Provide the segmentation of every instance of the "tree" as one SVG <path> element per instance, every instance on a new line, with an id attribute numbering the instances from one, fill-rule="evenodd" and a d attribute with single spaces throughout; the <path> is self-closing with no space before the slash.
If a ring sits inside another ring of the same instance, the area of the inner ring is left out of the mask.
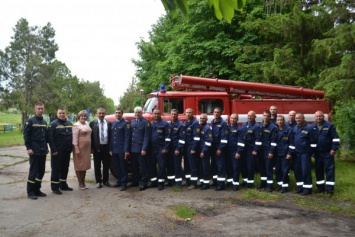
<path id="1" fill-rule="evenodd" d="M 133 112 L 135 106 L 143 106 L 144 101 L 145 103 L 144 94 L 141 94 L 141 92 L 138 86 L 137 85 L 137 79 L 133 77 L 131 82 L 126 90 L 123 95 L 119 99 L 119 106 L 117 106 L 124 110 L 122 111 L 129 112 Z"/>
<path id="2" fill-rule="evenodd" d="M 139 52 L 140 60 L 132 60 L 137 67 L 136 75 L 139 79 L 139 86 L 148 92 L 159 89 L 160 84 L 169 84 L 169 77 L 175 73 L 208 77 L 228 78 L 237 79 L 238 77 L 235 68 L 234 62 L 237 55 L 236 47 L 241 43 L 237 39 L 241 37 L 243 33 L 240 29 L 239 22 L 245 17 L 242 13 L 236 17 L 232 24 L 229 24 L 224 21 L 219 21 L 211 16 L 212 9 L 210 9 L 206 1 L 196 2 L 191 2 L 189 14 L 191 19 L 187 22 L 180 18 L 172 19 L 166 16 L 160 19 L 158 23 L 154 26 L 151 32 L 149 41 L 142 40 L 137 44 Z"/>
<path id="3" fill-rule="evenodd" d="M 114 104 L 112 100 L 105 97 L 99 82 L 80 81 L 76 76 L 72 76 L 70 71 L 64 63 L 56 60 L 55 55 L 58 47 L 54 40 L 55 32 L 49 22 L 45 27 L 30 26 L 26 19 L 20 19 L 17 23 L 14 29 L 14 35 L 10 44 L 4 51 L 0 50 L 0 98 L 5 107 L 15 107 L 22 111 L 22 123 L 24 124 L 26 120 L 33 112 L 33 107 L 36 102 L 40 101 L 45 104 L 46 111 L 52 120 L 54 118 L 58 107 L 63 107 L 70 111 L 76 112 L 89 107 L 94 108 L 105 107 L 109 113 L 114 112 Z"/>
<path id="4" fill-rule="evenodd" d="M 41 101 L 45 102 L 45 94 L 40 93 L 44 87 L 44 81 L 42 76 L 48 71 L 55 59 L 55 52 L 59 49 L 54 40 L 55 33 L 50 23 L 41 28 L 36 26 L 30 27 L 26 19 L 20 19 L 17 23 L 14 29 L 14 35 L 10 44 L 4 51 L 0 51 L 0 79 L 2 87 L 1 99 L 8 105 L 13 105 L 21 110 L 22 114 L 22 122 L 23 124 L 33 110 L 34 102 Z M 47 87 L 46 95 L 51 92 Z"/>
<path id="5" fill-rule="evenodd" d="M 214 13 L 217 19 L 221 20 L 224 19 L 228 22 L 231 23 L 232 20 L 234 16 L 235 11 L 241 11 L 243 8 L 246 2 L 246 0 L 208 0 L 209 7 L 213 7 L 214 9 Z M 180 12 L 181 12 L 185 19 L 189 19 L 189 5 L 188 3 L 193 1 L 183 0 L 162 0 L 165 10 L 169 12 L 175 19 L 177 15 L 177 8 L 179 8 Z"/>

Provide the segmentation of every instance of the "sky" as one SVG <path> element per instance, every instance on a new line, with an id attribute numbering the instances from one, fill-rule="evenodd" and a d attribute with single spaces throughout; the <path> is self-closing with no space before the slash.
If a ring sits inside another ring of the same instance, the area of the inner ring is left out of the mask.
<path id="1" fill-rule="evenodd" d="M 28 21 L 30 26 L 45 26 L 49 21 L 56 32 L 55 41 L 59 47 L 56 56 L 58 60 L 66 64 L 73 76 L 75 75 L 80 79 L 91 81 L 100 81 L 100 85 L 104 90 L 105 96 L 113 99 L 115 106 L 119 103 L 119 97 L 123 95 L 135 74 L 136 69 L 131 60 L 139 58 L 136 43 L 142 38 L 148 41 L 148 33 L 161 16 L 165 15 L 165 10 L 160 0 L 0 0 L 0 49 L 4 50 L 9 44 L 14 33 L 13 29 L 19 19 L 24 18 Z"/>

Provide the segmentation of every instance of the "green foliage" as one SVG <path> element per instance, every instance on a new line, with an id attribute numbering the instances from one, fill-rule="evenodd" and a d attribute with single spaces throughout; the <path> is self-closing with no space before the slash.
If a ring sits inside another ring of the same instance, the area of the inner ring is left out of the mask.
<path id="1" fill-rule="evenodd" d="M 209 6 L 214 8 L 214 13 L 217 19 L 221 20 L 223 19 L 227 21 L 230 24 L 234 16 L 235 11 L 241 11 L 246 3 L 246 0 L 208 0 L 208 2 Z M 196 2 L 196 1 L 189 0 L 191 1 L 185 0 L 162 0 L 162 2 L 166 11 L 170 13 L 173 18 L 176 18 L 178 14 L 177 11 L 178 8 L 186 20 L 189 20 L 190 13 L 189 12 L 189 4 L 187 3 Z"/>
<path id="2" fill-rule="evenodd" d="M 182 204 L 175 207 L 174 208 L 174 213 L 179 217 L 184 219 L 188 218 L 192 218 L 196 213 L 196 210 L 184 204 Z"/>
<path id="3" fill-rule="evenodd" d="M 124 95 L 119 98 L 119 105 L 118 107 L 122 108 L 124 112 L 133 112 L 134 108 L 137 106 L 143 106 L 145 102 L 144 98 L 144 94 L 141 95 L 139 88 L 137 86 L 137 80 L 136 78 L 132 78 L 132 80 L 128 87 L 124 93 Z"/>
<path id="4" fill-rule="evenodd" d="M 339 101 L 336 105 L 335 107 L 336 113 L 333 117 L 334 123 L 336 125 L 337 131 L 341 139 L 341 143 L 349 146 L 350 149 L 355 149 L 355 133 L 354 124 L 353 124 L 355 120 L 355 99 L 354 99 L 344 102 Z"/>

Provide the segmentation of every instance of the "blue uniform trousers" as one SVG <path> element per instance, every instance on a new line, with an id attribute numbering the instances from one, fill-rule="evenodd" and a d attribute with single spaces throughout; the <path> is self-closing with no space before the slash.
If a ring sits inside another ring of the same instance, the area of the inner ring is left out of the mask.
<path id="1" fill-rule="evenodd" d="M 204 155 L 204 158 L 197 158 L 199 159 L 200 169 L 199 175 L 201 182 L 202 180 L 203 185 L 209 185 L 210 182 L 210 178 L 211 174 L 210 175 L 211 168 L 210 163 L 211 159 L 210 156 L 210 152 L 206 152 Z"/>
<path id="2" fill-rule="evenodd" d="M 269 150 L 262 149 L 258 152 L 257 159 L 257 165 L 258 171 L 260 174 L 261 183 L 260 184 L 261 187 L 266 187 L 267 175 L 267 160 L 266 160 L 269 153 Z"/>
<path id="3" fill-rule="evenodd" d="M 143 156 L 139 153 L 132 152 L 131 155 L 132 175 L 132 182 L 134 185 L 138 184 L 139 180 L 139 175 L 141 178 L 141 185 L 143 186 L 147 186 L 148 182 L 148 157 L 147 155 Z"/>
<path id="4" fill-rule="evenodd" d="M 219 156 L 218 156 L 214 153 L 212 157 L 212 159 L 214 159 L 216 165 L 217 171 L 217 186 L 224 188 L 225 186 L 226 167 L 225 164 L 225 155 L 226 155 L 224 151 L 221 152 L 223 153 Z"/>
<path id="5" fill-rule="evenodd" d="M 169 150 L 169 152 L 166 158 L 166 173 L 168 181 L 169 184 L 173 184 L 175 179 L 175 169 L 174 158 L 174 154 L 175 150 Z M 180 165 L 181 167 L 181 162 Z"/>
<path id="6" fill-rule="evenodd" d="M 287 160 L 285 156 L 277 156 L 276 159 L 275 170 L 276 178 L 278 185 L 282 187 L 287 189 L 289 186 L 289 176 L 290 164 L 290 160 Z"/>
<path id="7" fill-rule="evenodd" d="M 183 173 L 182 170 L 182 156 L 181 154 L 177 156 L 175 154 L 173 155 L 174 169 L 175 180 L 176 184 L 177 184 L 181 185 Z"/>
<path id="8" fill-rule="evenodd" d="M 51 155 L 51 188 L 53 191 L 56 190 L 68 188 L 67 182 L 66 181 L 68 173 L 69 168 L 70 158 L 71 151 L 58 151 L 58 155 L 54 156 L 55 155 Z"/>
<path id="9" fill-rule="evenodd" d="M 244 154 L 245 154 L 246 173 L 247 182 L 246 187 L 248 187 L 250 188 L 254 186 L 254 182 L 255 168 L 256 164 L 257 156 L 253 155 L 251 151 L 246 150 Z"/>
<path id="10" fill-rule="evenodd" d="M 192 185 L 197 186 L 198 172 L 198 166 L 197 153 L 192 154 L 189 152 L 192 150 L 188 148 L 186 151 L 186 153 L 184 158 L 184 160 L 186 156 L 187 157 L 188 165 L 190 172 L 190 180 L 189 184 Z M 186 171 L 185 172 L 186 181 L 188 179 Z"/>
<path id="11" fill-rule="evenodd" d="M 226 154 L 225 157 L 226 170 L 227 178 L 227 185 L 234 183 L 233 182 L 233 166 L 231 158 L 230 160 L 230 155 L 228 155 L 228 154 L 232 152 L 233 153 L 235 152 L 229 151 L 228 152 L 227 156 Z"/>
<path id="12" fill-rule="evenodd" d="M 44 175 L 45 171 L 45 169 L 46 155 L 41 155 L 35 156 L 37 155 L 31 155 L 29 158 L 29 162 L 30 166 L 29 170 L 29 174 L 27 182 L 27 191 L 28 195 L 36 195 L 36 193 L 40 191 L 42 179 Z"/>
<path id="13" fill-rule="evenodd" d="M 121 184 L 121 186 L 127 186 L 128 173 L 127 170 L 127 161 L 128 160 L 124 159 L 124 153 L 114 153 L 113 152 L 112 157 L 114 164 L 115 169 L 117 173 L 117 179 L 119 184 Z"/>
<path id="14" fill-rule="evenodd" d="M 167 154 L 163 154 L 162 151 L 162 149 L 153 149 L 152 153 L 151 151 L 150 161 L 150 165 L 149 163 L 150 169 L 150 174 L 151 182 L 155 182 L 158 181 L 159 186 L 164 186 L 165 179 L 166 175 L 166 160 Z M 157 164 L 158 166 L 158 173 L 157 170 Z"/>
<path id="15" fill-rule="evenodd" d="M 228 155 L 228 159 L 231 165 L 232 174 L 233 180 L 232 182 L 234 187 L 239 187 L 239 179 L 241 168 L 240 163 L 241 165 L 240 159 L 241 161 L 241 157 L 238 159 L 235 158 L 237 151 L 229 151 Z"/>
<path id="16" fill-rule="evenodd" d="M 331 156 L 329 152 L 326 152 L 322 153 L 317 153 L 315 157 L 315 171 L 317 183 L 317 188 L 320 192 L 324 190 L 324 184 L 325 186 L 327 191 L 332 191 L 334 190 L 335 180 L 335 169 L 334 156 Z M 324 171 L 326 179 L 324 181 Z"/>
<path id="17" fill-rule="evenodd" d="M 267 187 L 272 189 L 273 187 L 273 178 L 275 162 L 275 156 L 271 159 L 268 158 L 268 154 L 271 152 L 269 150 L 265 150 L 264 153 L 264 158 L 266 170 L 267 186 Z"/>
<path id="18" fill-rule="evenodd" d="M 189 161 L 188 155 L 186 152 L 183 159 L 184 163 L 184 171 L 186 183 L 186 185 L 190 185 L 191 173 Z"/>
<path id="19" fill-rule="evenodd" d="M 309 153 L 303 153 L 295 152 L 294 159 L 294 171 L 297 187 L 304 190 L 302 191 L 305 193 L 311 193 L 312 191 L 312 185 L 311 166 L 312 166 L 311 159 L 311 154 Z"/>

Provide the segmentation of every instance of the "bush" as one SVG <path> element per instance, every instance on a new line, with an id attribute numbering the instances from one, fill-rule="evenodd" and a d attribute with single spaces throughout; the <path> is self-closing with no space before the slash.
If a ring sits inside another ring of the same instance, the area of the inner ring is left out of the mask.
<path id="1" fill-rule="evenodd" d="M 337 102 L 336 106 L 335 107 L 336 114 L 333 116 L 333 120 L 335 125 L 337 129 L 337 131 L 341 139 L 341 143 L 346 146 L 353 151 L 355 151 L 355 131 L 354 127 L 355 115 L 355 99 L 351 99 L 351 100 L 344 102 Z"/>

